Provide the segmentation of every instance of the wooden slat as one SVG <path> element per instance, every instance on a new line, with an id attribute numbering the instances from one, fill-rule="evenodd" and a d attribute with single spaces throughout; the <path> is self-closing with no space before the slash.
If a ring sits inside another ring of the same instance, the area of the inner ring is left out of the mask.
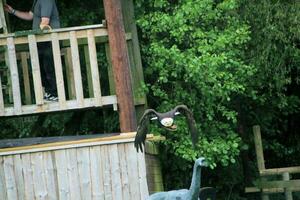
<path id="1" fill-rule="evenodd" d="M 265 189 L 261 189 L 257 187 L 246 187 L 245 189 L 245 193 L 260 193 L 262 190 L 262 192 L 267 194 L 276 193 L 283 193 L 284 191 L 284 189 L 282 188 L 275 188 Z M 291 188 L 290 189 L 295 192 L 299 192 L 300 190 L 300 188 L 293 187 Z"/>
<path id="2" fill-rule="evenodd" d="M 104 176 L 103 182 L 104 186 L 104 190 L 105 200 L 113 200 L 112 196 L 111 179 L 111 169 L 108 152 L 108 148 L 105 144 L 105 146 L 101 146 L 101 157 L 103 161 L 102 163 L 103 163 L 102 167 Z"/>
<path id="3" fill-rule="evenodd" d="M 43 163 L 43 155 L 40 151 L 39 153 L 35 153 L 31 154 L 31 163 L 33 174 L 33 179 L 35 195 L 35 199 L 44 200 L 46 200 L 48 195 L 48 191 L 47 190 L 45 173 Z"/>
<path id="4" fill-rule="evenodd" d="M 78 172 L 79 175 L 80 189 L 83 198 L 87 200 L 91 200 L 92 199 L 91 184 L 90 169 L 90 165 L 89 148 L 78 148 L 77 151 Z"/>
<path id="5" fill-rule="evenodd" d="M 48 193 L 47 199 L 50 200 L 57 200 L 58 198 L 57 188 L 56 181 L 57 180 L 56 175 L 56 170 L 53 161 L 51 152 L 43 152 L 43 162 L 45 169 L 46 184 Z"/>
<path id="6" fill-rule="evenodd" d="M 297 187 L 295 188 L 300 188 L 300 180 L 291 180 L 287 181 L 262 181 L 258 187 L 269 189 L 272 188 L 292 188 Z"/>
<path id="7" fill-rule="evenodd" d="M 80 65 L 79 55 L 78 44 L 76 36 L 76 32 L 72 31 L 71 33 L 70 31 L 70 36 L 71 50 L 73 67 L 75 83 L 76 97 L 77 102 L 79 106 L 83 106 L 83 99 L 84 101 L 83 90 L 82 79 Z"/>
<path id="8" fill-rule="evenodd" d="M 67 157 L 67 163 L 68 175 L 70 186 L 70 198 L 73 200 L 80 200 L 81 198 L 80 184 L 79 179 L 79 175 L 77 163 L 77 152 L 75 148 L 74 148 L 66 151 Z"/>
<path id="9" fill-rule="evenodd" d="M 100 80 L 98 64 L 97 58 L 97 54 L 95 41 L 94 32 L 93 30 L 88 30 L 87 32 L 88 40 L 89 56 L 90 56 L 89 58 L 91 66 L 92 81 L 94 97 L 96 100 L 98 106 L 100 106 L 102 105 L 101 92 Z"/>
<path id="10" fill-rule="evenodd" d="M 293 200 L 292 192 L 290 188 L 285 188 L 284 191 L 286 200 Z M 290 176 L 289 173 L 285 172 L 282 176 L 283 176 L 283 181 L 288 181 L 290 180 Z"/>
<path id="11" fill-rule="evenodd" d="M 66 155 L 66 151 L 64 150 L 58 150 L 60 151 L 55 151 L 55 163 L 57 171 L 57 179 L 59 191 L 58 189 L 58 195 L 59 199 L 70 200 L 71 200 L 70 195 L 70 190 L 69 186 L 70 184 L 68 180 L 68 171 L 66 163 L 67 158 Z"/>
<path id="12" fill-rule="evenodd" d="M 147 183 L 146 170 L 145 157 L 144 153 L 137 153 L 138 161 L 139 178 L 140 190 L 140 194 L 141 200 L 143 199 L 147 199 L 149 195 Z M 134 145 L 132 144 L 131 144 L 132 146 Z"/>
<path id="13" fill-rule="evenodd" d="M 21 157 L 20 155 L 15 155 L 13 156 L 14 168 L 15 176 L 17 188 L 18 200 L 24 200 L 25 198 L 25 190 L 23 172 L 23 167 Z"/>
<path id="14" fill-rule="evenodd" d="M 95 200 L 104 200 L 104 187 L 103 182 L 102 180 L 104 179 L 102 166 L 102 162 L 100 146 L 90 147 L 90 156 L 91 172 L 92 190 L 92 199 Z"/>
<path id="15" fill-rule="evenodd" d="M 263 153 L 263 149 L 261 135 L 260 126 L 254 126 L 253 128 L 254 138 L 256 154 L 258 167 L 259 171 L 265 169 L 264 157 Z"/>
<path id="16" fill-rule="evenodd" d="M 65 61 L 67 85 L 68 89 L 68 93 L 69 99 L 75 99 L 76 97 L 75 85 L 74 76 L 72 60 L 71 53 L 71 48 L 68 47 L 63 49 L 64 51 L 64 57 Z"/>
<path id="17" fill-rule="evenodd" d="M 300 166 L 296 166 L 294 167 L 290 167 L 280 168 L 268 169 L 260 170 L 260 175 L 264 176 L 275 175 L 281 175 L 286 172 L 291 173 L 289 174 L 300 173 Z"/>
<path id="18" fill-rule="evenodd" d="M 21 156 L 23 168 L 24 179 L 25 187 L 25 192 L 26 200 L 33 199 L 35 199 L 34 190 L 33 184 L 34 186 L 33 177 L 33 172 L 31 167 L 31 163 L 30 154 L 25 154 Z"/>
<path id="19" fill-rule="evenodd" d="M 6 185 L 7 197 L 10 200 L 16 200 L 18 199 L 17 194 L 17 187 L 15 179 L 14 169 L 13 162 L 13 158 L 12 156 L 8 156 L 4 158 L 4 169 Z"/>
<path id="20" fill-rule="evenodd" d="M 0 199 L 7 199 L 6 185 L 5 180 L 4 165 L 3 166 L 4 162 L 3 158 L 4 157 L 0 156 Z"/>
<path id="21" fill-rule="evenodd" d="M 130 165 L 128 165 L 128 176 L 131 177 L 135 177 L 129 179 L 129 187 L 131 198 L 129 199 L 140 199 L 140 187 L 138 178 L 136 178 L 138 175 L 139 170 L 138 169 L 138 163 L 137 158 L 136 151 L 132 143 L 128 144 L 125 144 L 125 153 L 127 156 L 127 163 L 130 163 Z"/>
<path id="22" fill-rule="evenodd" d="M 127 156 L 125 152 L 125 145 L 123 144 L 118 144 L 119 159 L 121 172 L 122 194 L 124 200 L 131 199 L 130 197 L 129 184 L 129 179 L 132 177 L 128 177 L 128 165 L 132 164 L 130 163 L 128 163 L 126 158 Z"/>
<path id="23" fill-rule="evenodd" d="M 0 28 L 4 29 L 3 30 L 3 33 L 7 34 L 8 33 L 6 21 L 5 16 L 5 12 L 2 10 L 4 10 L 3 7 L 3 1 L 0 1 L 0 10 L 1 8 L 0 17 L 0 23 L 1 27 Z"/>
<path id="24" fill-rule="evenodd" d="M 21 52 L 21 63 L 23 74 L 23 80 L 25 95 L 25 103 L 28 105 L 32 103 L 31 91 L 29 75 L 29 69 L 27 60 L 28 58 L 28 53 L 26 52 Z"/>
<path id="25" fill-rule="evenodd" d="M 90 98 L 94 97 L 93 90 L 92 76 L 91 69 L 91 65 L 89 51 L 89 47 L 88 45 L 84 45 L 84 54 L 86 70 L 87 80 L 88 87 L 89 97 Z"/>
<path id="26" fill-rule="evenodd" d="M 54 102 L 50 104 L 45 104 L 41 107 L 44 109 L 40 109 L 35 105 L 27 105 L 22 107 L 22 115 L 34 114 L 52 112 L 67 110 L 72 110 L 86 108 L 92 108 L 96 106 L 96 104 L 95 99 L 84 99 L 84 104 L 83 106 L 79 106 L 77 102 L 78 101 L 73 100 L 69 101 L 66 102 L 66 108 L 62 110 L 58 102 Z M 102 98 L 103 102 L 103 106 L 106 105 L 113 105 L 117 104 L 117 101 L 116 96 L 105 96 L 103 97 Z M 6 107 L 5 112 L 5 116 L 14 116 L 15 114 L 13 108 Z"/>
<path id="27" fill-rule="evenodd" d="M 15 48 L 14 39 L 12 38 L 7 38 L 8 55 L 9 61 L 9 65 L 11 77 L 12 87 L 13 94 L 14 108 L 15 114 L 18 115 L 22 113 L 21 95 L 20 90 L 20 86 L 18 69 L 17 65 Z"/>
<path id="28" fill-rule="evenodd" d="M 61 54 L 59 42 L 57 33 L 52 33 L 51 36 L 52 40 L 52 44 L 54 63 L 55 71 L 57 90 L 59 100 L 60 108 L 63 109 L 66 107 L 66 98 L 64 84 L 63 72 L 62 67 Z"/>
<path id="29" fill-rule="evenodd" d="M 112 193 L 113 199 L 116 200 L 123 200 L 122 196 L 122 189 L 120 171 L 121 171 L 119 161 L 118 148 L 117 144 L 113 145 L 110 145 L 108 149 L 109 150 L 108 152 L 110 160 L 111 170 L 111 177 L 112 182 L 111 183 L 111 187 L 113 188 Z"/>
<path id="30" fill-rule="evenodd" d="M 0 75 L 0 115 L 4 115 L 5 111 L 4 113 L 4 101 L 2 89 L 2 85 L 1 74 Z"/>
<path id="31" fill-rule="evenodd" d="M 38 53 L 36 37 L 35 35 L 29 35 L 28 38 L 30 54 L 32 69 L 33 81 L 34 85 L 35 97 L 37 106 L 38 105 L 43 105 L 44 101 L 43 100 L 43 93 L 41 77 L 40 66 Z"/>

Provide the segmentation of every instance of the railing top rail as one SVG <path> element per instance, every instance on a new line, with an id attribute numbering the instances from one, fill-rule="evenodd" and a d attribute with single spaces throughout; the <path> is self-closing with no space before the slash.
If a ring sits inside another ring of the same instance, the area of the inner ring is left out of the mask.
<path id="1" fill-rule="evenodd" d="M 95 29 L 104 28 L 106 27 L 102 24 L 98 24 L 94 25 L 89 25 L 83 26 L 69 27 L 56 29 L 50 30 L 52 31 L 41 32 L 30 30 L 22 31 L 14 33 L 6 34 L 0 34 L 0 39 L 4 39 L 10 37 L 16 37 L 20 36 L 20 33 L 23 33 L 22 36 L 24 35 L 28 35 L 36 33 L 40 34 L 42 33 L 46 34 L 51 33 L 60 33 L 64 32 L 77 31 L 89 29 Z"/>

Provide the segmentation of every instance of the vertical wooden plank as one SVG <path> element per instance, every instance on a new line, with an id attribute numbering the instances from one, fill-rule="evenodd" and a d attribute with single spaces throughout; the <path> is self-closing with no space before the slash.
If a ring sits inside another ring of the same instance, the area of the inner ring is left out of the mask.
<path id="1" fill-rule="evenodd" d="M 52 157 L 52 153 L 49 151 L 47 152 L 43 152 L 43 162 L 45 169 L 46 184 L 48 193 L 47 199 L 50 200 L 56 200 L 58 199 L 57 184 L 56 185 L 57 181 L 56 174 Z"/>
<path id="2" fill-rule="evenodd" d="M 287 200 L 293 200 L 292 191 L 290 189 L 286 188 L 284 188 L 285 198 Z M 290 180 L 290 176 L 288 172 L 284 172 L 282 176 L 283 176 L 283 180 L 285 181 L 289 181 Z"/>
<path id="3" fill-rule="evenodd" d="M 71 53 L 71 49 L 72 48 L 68 47 L 64 49 L 65 53 L 64 57 L 65 61 L 67 83 L 68 89 L 68 94 L 70 99 L 75 99 L 76 96 L 74 76 L 72 60 Z"/>
<path id="4" fill-rule="evenodd" d="M 90 167 L 89 148 L 78 148 L 77 151 L 77 155 L 78 169 L 80 186 L 82 197 L 83 199 L 87 200 L 91 200 L 91 186 Z"/>
<path id="5" fill-rule="evenodd" d="M 21 114 L 22 112 L 21 95 L 20 90 L 20 86 L 18 69 L 17 65 L 15 48 L 14 39 L 12 38 L 7 38 L 8 55 L 10 72 L 11 76 L 12 86 L 13 96 L 14 108 L 15 114 Z"/>
<path id="6" fill-rule="evenodd" d="M 31 164 L 33 172 L 33 179 L 35 194 L 35 199 L 40 200 L 44 200 L 47 198 L 48 194 L 46 184 L 46 180 L 43 162 L 43 155 L 40 151 L 39 153 L 32 153 L 31 156 Z"/>
<path id="7" fill-rule="evenodd" d="M 51 34 L 52 44 L 53 53 L 55 72 L 56 80 L 57 90 L 60 107 L 61 109 L 65 109 L 66 107 L 66 98 L 64 84 L 63 72 L 62 67 L 61 54 L 58 37 L 58 33 L 53 33 Z"/>
<path id="8" fill-rule="evenodd" d="M 8 31 L 5 17 L 5 13 L 3 7 L 3 1 L 1 0 L 0 3 L 0 10 L 1 8 L 0 17 L 0 23 L 1 27 L 0 28 L 4 29 L 3 30 L 3 33 L 8 33 Z"/>
<path id="9" fill-rule="evenodd" d="M 110 173 L 111 168 L 109 159 L 108 150 L 108 145 L 102 145 L 100 151 L 101 149 L 101 157 L 103 161 L 102 164 L 103 167 L 102 168 L 104 176 L 103 182 L 104 184 L 104 190 L 105 200 L 112 200 L 112 196 L 111 179 L 111 171 Z"/>
<path id="10" fill-rule="evenodd" d="M 113 145 L 109 145 L 108 148 L 109 148 L 108 150 L 110 161 L 111 168 L 112 186 L 111 184 L 112 190 L 113 188 L 112 195 L 114 200 L 122 200 L 122 189 L 120 171 L 121 173 L 119 159 L 117 143 Z"/>
<path id="11" fill-rule="evenodd" d="M 91 68 L 90 64 L 91 66 L 89 51 L 89 47 L 88 45 L 84 45 L 84 53 L 86 69 L 87 77 L 88 88 L 89 94 L 89 98 L 93 98 L 94 97 L 93 88 L 92 77 Z"/>
<path id="12" fill-rule="evenodd" d="M 129 64 L 128 53 L 124 28 L 121 10 L 121 5 L 120 0 L 103 0 L 103 3 L 105 11 L 105 15 L 107 22 L 109 42 L 111 53 L 112 64 L 114 73 L 114 77 L 119 108 L 119 114 L 120 126 L 121 132 L 128 132 L 135 131 L 137 127 L 136 120 L 136 116 L 134 104 Z"/>
<path id="13" fill-rule="evenodd" d="M 16 180 L 17 189 L 18 193 L 18 199 L 21 200 L 25 199 L 25 190 L 23 172 L 23 167 L 21 157 L 20 155 L 14 155 L 13 158 L 14 165 L 14 169 Z"/>
<path id="14" fill-rule="evenodd" d="M 102 171 L 103 171 L 101 163 L 102 163 L 102 159 L 100 153 L 100 146 L 90 147 L 90 154 L 91 168 L 91 172 L 92 190 L 92 199 L 95 200 L 104 200 L 104 187 L 103 182 L 102 180 L 104 179 Z"/>
<path id="15" fill-rule="evenodd" d="M 77 154 L 76 149 L 68 149 L 67 151 L 66 149 L 67 161 L 67 165 L 68 175 L 70 186 L 70 199 L 75 200 L 80 200 L 81 198 L 80 184 L 79 179 L 79 175 L 77 163 Z"/>
<path id="16" fill-rule="evenodd" d="M 83 89 L 81 72 L 80 65 L 78 44 L 75 31 L 71 31 L 70 34 L 71 53 L 72 59 L 73 68 L 75 83 L 76 98 L 78 105 L 79 106 L 83 106 L 84 97 L 83 94 Z"/>
<path id="17" fill-rule="evenodd" d="M 138 169 L 140 190 L 140 194 L 141 200 L 144 199 L 146 199 L 149 195 L 147 183 L 146 170 L 145 160 L 145 156 L 144 153 L 137 153 L 138 161 Z M 131 142 L 132 146 L 134 145 Z"/>
<path id="18" fill-rule="evenodd" d="M 17 193 L 17 186 L 16 184 L 14 171 L 13 160 L 12 156 L 8 156 L 4 157 L 4 169 L 6 185 L 7 194 L 7 198 L 10 200 L 18 200 Z"/>
<path id="19" fill-rule="evenodd" d="M 0 156 L 0 199 L 7 199 L 6 185 L 5 180 L 4 165 L 4 160 L 2 156 Z"/>
<path id="20" fill-rule="evenodd" d="M 26 200 L 30 200 L 35 199 L 34 192 L 33 172 L 31 166 L 30 154 L 25 154 L 21 155 L 21 156 L 23 168 L 24 181 L 25 185 L 24 184 L 25 192 L 25 198 Z"/>
<path id="21" fill-rule="evenodd" d="M 105 48 L 106 56 L 108 67 L 108 75 L 109 83 L 110 95 L 114 95 L 116 94 L 115 89 L 115 85 L 113 75 L 112 65 L 111 60 L 111 56 L 109 47 L 108 43 L 105 43 Z"/>
<path id="22" fill-rule="evenodd" d="M 29 35 L 28 38 L 30 54 L 32 69 L 33 81 L 34 85 L 35 97 L 37 106 L 38 105 L 43 105 L 44 101 L 43 100 L 43 93 L 41 77 L 40 68 L 39 58 L 38 53 L 36 37 L 35 35 Z"/>
<path id="23" fill-rule="evenodd" d="M 67 158 L 66 155 L 66 151 L 64 150 L 59 150 L 54 152 L 55 158 L 55 163 L 57 171 L 58 190 L 58 195 L 59 199 L 67 200 L 71 200 L 70 195 L 69 185 L 74 183 L 69 183 L 68 180 L 68 171 L 66 163 Z"/>
<path id="24" fill-rule="evenodd" d="M 253 127 L 254 139 L 256 152 L 258 167 L 259 171 L 265 169 L 264 157 L 263 153 L 263 149 L 261 135 L 260 126 L 255 126 Z"/>
<path id="25" fill-rule="evenodd" d="M 138 170 L 137 152 L 132 144 L 128 143 L 129 144 L 125 144 L 125 152 L 127 160 L 127 163 L 129 163 L 128 168 L 128 177 L 135 177 L 129 179 L 129 187 L 131 199 L 140 199 L 140 189 L 139 180 L 136 178 Z"/>
<path id="26" fill-rule="evenodd" d="M 120 164 L 121 176 L 122 192 L 123 200 L 132 199 L 130 196 L 129 185 L 128 168 L 127 164 L 128 165 L 132 163 L 127 163 L 126 155 L 125 150 L 125 145 L 123 144 L 118 144 L 119 160 Z"/>
<path id="27" fill-rule="evenodd" d="M 91 67 L 92 81 L 94 97 L 96 100 L 97 106 L 101 106 L 102 104 L 101 93 L 100 78 L 98 65 L 97 56 L 96 46 L 94 34 L 93 30 L 88 30 L 87 32 L 88 40 L 88 44 L 89 52 Z"/>
<path id="28" fill-rule="evenodd" d="M 4 108 L 5 110 L 4 104 L 4 100 L 3 95 L 2 86 L 1 73 L 0 76 L 0 116 L 4 115 L 5 111 Z"/>
<path id="29" fill-rule="evenodd" d="M 30 84 L 29 71 L 28 63 L 27 61 L 28 57 L 28 53 L 26 52 L 21 52 L 21 63 L 23 74 L 23 80 L 25 95 L 25 101 L 26 105 L 28 105 L 32 103 L 31 90 Z"/>

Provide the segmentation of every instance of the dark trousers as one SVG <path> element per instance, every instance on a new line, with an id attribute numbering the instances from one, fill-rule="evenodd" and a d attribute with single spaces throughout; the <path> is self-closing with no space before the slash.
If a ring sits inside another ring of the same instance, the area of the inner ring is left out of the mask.
<path id="1" fill-rule="evenodd" d="M 52 46 L 50 42 L 42 42 L 38 44 L 39 59 L 40 65 L 41 74 L 42 84 L 45 89 L 45 92 L 49 93 L 49 94 L 57 96 L 56 77 L 55 79 L 54 63 L 52 50 Z"/>

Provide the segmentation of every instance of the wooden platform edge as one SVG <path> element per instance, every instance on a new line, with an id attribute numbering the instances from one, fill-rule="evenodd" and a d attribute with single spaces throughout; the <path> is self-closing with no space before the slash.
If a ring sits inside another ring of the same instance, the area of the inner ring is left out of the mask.
<path id="1" fill-rule="evenodd" d="M 86 139 L 71 141 L 57 142 L 44 144 L 27 146 L 11 148 L 0 149 L 0 156 L 3 156 L 19 154 L 47 151 L 64 149 L 77 148 L 89 146 L 105 145 L 109 144 L 126 143 L 133 142 L 136 134 L 136 132 L 130 132 L 128 133 L 121 133 L 120 135 L 107 137 L 99 138 Z M 147 139 L 155 138 L 152 134 L 148 134 L 150 135 L 147 135 Z"/>

